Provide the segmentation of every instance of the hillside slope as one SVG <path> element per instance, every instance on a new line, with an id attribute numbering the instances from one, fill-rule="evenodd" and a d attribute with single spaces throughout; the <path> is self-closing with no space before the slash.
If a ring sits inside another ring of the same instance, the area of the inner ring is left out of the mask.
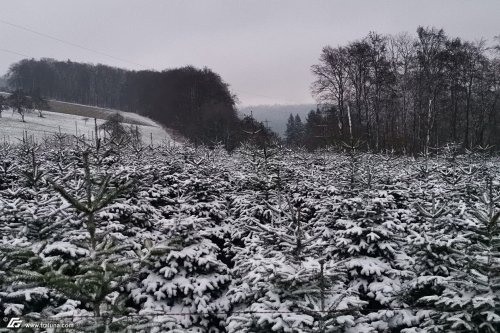
<path id="1" fill-rule="evenodd" d="M 109 115 L 117 112 L 123 115 L 125 120 L 123 125 L 130 126 L 137 126 L 142 136 L 145 143 L 159 144 L 163 142 L 172 142 L 176 141 L 172 137 L 162 126 L 150 119 L 133 113 L 99 108 L 88 106 L 56 101 L 49 101 L 51 111 L 43 111 L 44 118 L 38 117 L 38 113 L 27 113 L 25 118 L 26 122 L 21 122 L 18 114 L 9 109 L 3 112 L 0 122 L 0 140 L 13 141 L 21 138 L 26 131 L 28 135 L 32 135 L 36 140 L 40 140 L 53 134 L 59 132 L 72 135 L 81 135 L 92 136 L 95 127 L 94 118 L 96 118 L 97 124 L 101 125 Z"/>

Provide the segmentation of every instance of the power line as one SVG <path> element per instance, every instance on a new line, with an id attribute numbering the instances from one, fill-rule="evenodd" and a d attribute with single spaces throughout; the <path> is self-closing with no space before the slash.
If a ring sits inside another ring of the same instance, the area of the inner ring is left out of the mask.
<path id="1" fill-rule="evenodd" d="M 0 51 L 17 55 L 24 57 L 32 58 L 31 57 L 31 56 L 24 54 L 14 51 L 2 48 L 0 48 Z"/>
<path id="2" fill-rule="evenodd" d="M 50 39 L 78 48 L 91 52 L 105 56 L 119 61 L 131 64 L 144 68 L 148 68 L 148 66 L 143 65 L 136 62 L 132 61 L 104 52 L 91 48 L 63 39 L 41 32 L 35 30 L 15 23 L 10 22 L 0 18 L 0 23 L 22 30 Z M 240 90 L 232 89 L 234 91 L 241 94 L 254 96 L 264 98 L 275 101 L 280 100 L 280 101 L 292 104 L 299 104 L 296 102 L 285 99 L 273 97 L 261 94 L 258 94 Z M 0 49 L 2 51 L 30 58 L 32 58 L 31 56 L 16 52 L 5 49 Z"/>
<path id="3" fill-rule="evenodd" d="M 111 54 L 94 49 L 78 44 L 44 33 L 22 26 L 2 19 L 0 19 L 0 23 L 1 23 L 38 35 L 50 39 L 57 41 L 61 43 L 65 44 L 82 49 L 87 51 L 106 56 L 113 59 L 123 62 L 131 64 L 145 68 L 147 68 L 147 66 L 125 59 L 112 55 Z"/>

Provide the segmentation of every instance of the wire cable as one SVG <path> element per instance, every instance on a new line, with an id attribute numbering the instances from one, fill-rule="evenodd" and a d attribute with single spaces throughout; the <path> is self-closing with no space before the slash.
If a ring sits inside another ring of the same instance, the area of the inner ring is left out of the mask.
<path id="1" fill-rule="evenodd" d="M 14 51 L 2 48 L 0 48 L 0 51 L 3 51 L 4 52 L 13 54 L 18 55 L 22 57 L 25 57 L 32 58 L 31 56 L 24 54 Z"/>
<path id="2" fill-rule="evenodd" d="M 111 54 L 94 49 L 78 44 L 44 33 L 22 26 L 2 19 L 0 17 L 0 23 L 14 27 L 43 37 L 57 41 L 61 43 L 69 45 L 78 48 L 91 52 L 98 54 L 103 55 L 116 60 L 127 63 L 142 67 L 143 68 L 147 68 L 147 66 L 119 57 L 115 56 Z"/>
<path id="3" fill-rule="evenodd" d="M 113 55 L 102 51 L 91 48 L 63 39 L 29 28 L 15 23 L 10 22 L 0 18 L 0 23 L 22 30 L 65 44 L 104 56 L 126 63 L 141 67 L 145 69 L 149 67 L 144 65 L 132 61 L 119 57 Z M 260 94 L 253 93 L 232 88 L 232 91 L 245 95 L 249 95 L 257 97 L 265 98 L 271 100 L 277 101 L 278 100 L 286 103 L 295 104 L 300 104 L 286 99 L 277 98 Z M 30 58 L 34 58 L 24 54 L 9 50 L 5 49 L 0 49 L 2 51 Z"/>

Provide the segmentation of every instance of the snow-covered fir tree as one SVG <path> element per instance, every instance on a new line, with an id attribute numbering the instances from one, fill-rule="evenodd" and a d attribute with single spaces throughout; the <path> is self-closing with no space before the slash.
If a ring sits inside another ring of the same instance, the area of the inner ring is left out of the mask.
<path id="1" fill-rule="evenodd" d="M 21 316 L 26 322 L 53 318 L 72 322 L 89 331 L 186 332 L 407 332 L 497 332 L 498 328 L 498 261 L 499 159 L 480 149 L 459 154 L 451 145 L 416 158 L 361 152 L 361 145 L 346 145 L 341 153 L 330 147 L 312 153 L 299 148 L 290 151 L 266 142 L 245 146 L 229 155 L 217 143 L 209 147 L 165 144 L 149 145 L 133 139 L 133 130 L 127 140 L 112 139 L 98 128 L 92 137 L 71 137 L 59 134 L 36 143 L 30 140 L 0 143 L 0 312 L 5 317 Z"/>

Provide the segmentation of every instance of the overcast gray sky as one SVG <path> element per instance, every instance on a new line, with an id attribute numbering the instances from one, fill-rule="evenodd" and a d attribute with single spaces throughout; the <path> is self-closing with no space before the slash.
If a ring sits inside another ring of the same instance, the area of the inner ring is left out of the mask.
<path id="1" fill-rule="evenodd" d="M 490 39 L 500 34 L 500 0 L 443 0 L 437 1 L 373 0 L 369 1 L 271 0 L 161 0 L 134 1 L 128 0 L 87 0 L 83 1 L 53 0 L 0 0 L 0 73 L 5 73 L 11 63 L 21 60 L 22 56 L 7 51 L 38 58 L 42 57 L 107 64 L 132 69 L 152 69 L 159 70 L 191 64 L 198 67 L 207 66 L 220 74 L 238 96 L 242 105 L 285 103 L 313 103 L 309 88 L 313 79 L 309 68 L 316 62 L 324 45 L 336 46 L 363 37 L 370 31 L 395 34 L 404 30 L 414 34 L 418 25 L 442 27 L 449 35 L 462 37 L 469 40 Z M 17 25 L 113 56 L 114 58 L 41 36 L 8 24 Z"/>

